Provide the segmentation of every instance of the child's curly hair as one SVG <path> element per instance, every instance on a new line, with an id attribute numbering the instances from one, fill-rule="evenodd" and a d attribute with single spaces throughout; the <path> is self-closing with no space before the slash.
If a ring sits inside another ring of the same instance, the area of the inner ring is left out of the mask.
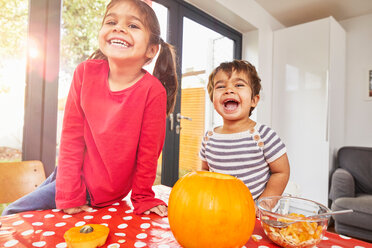
<path id="1" fill-rule="evenodd" d="M 219 71 L 221 71 L 225 72 L 228 76 L 230 78 L 234 70 L 238 73 L 242 72 L 246 74 L 249 80 L 249 82 L 252 92 L 252 98 L 257 95 L 259 95 L 259 93 L 261 89 L 261 80 L 257 73 L 256 69 L 252 64 L 245 60 L 234 60 L 231 62 L 224 62 L 222 63 L 217 67 L 213 70 L 209 77 L 207 88 L 209 95 L 211 101 L 213 102 L 214 79 L 216 75 Z M 254 107 L 252 107 L 250 112 L 249 115 L 251 115 L 252 110 L 253 112 Z"/>

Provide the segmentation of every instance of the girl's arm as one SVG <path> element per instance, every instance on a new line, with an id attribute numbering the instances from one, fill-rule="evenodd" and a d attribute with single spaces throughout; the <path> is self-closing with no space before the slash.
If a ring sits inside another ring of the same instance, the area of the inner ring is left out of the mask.
<path id="1" fill-rule="evenodd" d="M 267 196 L 279 196 L 283 193 L 289 179 L 290 171 L 289 163 L 288 158 L 286 153 L 274 161 L 270 163 L 269 164 L 271 175 L 266 185 L 266 187 L 262 194 L 261 194 L 259 198 Z"/>
<path id="2" fill-rule="evenodd" d="M 65 108 L 63 125 L 58 162 L 56 184 L 56 204 L 58 209 L 65 209 L 77 207 L 85 205 L 86 201 L 86 188 L 82 180 L 82 168 L 85 146 L 83 134 L 84 132 L 84 115 L 80 105 L 80 96 L 83 67 L 79 65 L 74 74 L 73 80 L 70 89 Z"/>
<path id="3" fill-rule="evenodd" d="M 134 212 L 137 214 L 141 214 L 149 210 L 153 211 L 159 214 L 160 213 L 166 214 L 163 209 L 163 207 L 156 207 L 160 205 L 167 206 L 164 202 L 156 198 L 152 188 L 156 176 L 157 166 L 157 161 L 163 147 L 165 135 L 166 117 L 166 93 L 163 87 L 162 91 L 152 95 L 150 94 L 148 98 L 143 116 L 141 131 L 137 152 L 137 160 L 136 169 L 133 180 L 131 200 L 134 206 Z"/>

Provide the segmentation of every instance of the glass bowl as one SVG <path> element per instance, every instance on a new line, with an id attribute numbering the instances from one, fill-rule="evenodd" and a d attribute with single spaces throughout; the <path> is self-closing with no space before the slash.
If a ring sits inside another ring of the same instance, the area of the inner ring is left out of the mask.
<path id="1" fill-rule="evenodd" d="M 257 201 L 257 206 L 259 210 L 259 215 L 264 232 L 273 242 L 283 247 L 294 248 L 303 248 L 314 247 L 321 241 L 328 226 L 329 216 L 315 217 L 309 217 L 313 215 L 330 212 L 331 210 L 325 206 L 314 201 L 302 198 L 289 196 L 273 196 L 269 197 L 263 197 Z M 295 223 L 289 224 L 289 223 L 295 221 Z"/>

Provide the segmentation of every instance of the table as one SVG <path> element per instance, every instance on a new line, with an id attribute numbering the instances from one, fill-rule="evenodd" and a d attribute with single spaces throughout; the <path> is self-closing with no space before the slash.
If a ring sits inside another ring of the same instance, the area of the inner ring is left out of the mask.
<path id="1" fill-rule="evenodd" d="M 133 214 L 133 207 L 128 196 L 121 201 L 104 208 L 94 209 L 90 212 L 84 212 L 73 215 L 68 215 L 57 209 L 49 210 L 24 212 L 23 213 L 0 217 L 2 224 L 0 231 L 0 247 L 24 248 L 33 247 L 50 247 L 63 248 L 67 246 L 62 235 L 70 228 L 74 226 L 80 226 L 91 223 L 104 224 L 110 228 L 110 233 L 104 247 L 110 248 L 129 247 L 170 248 L 181 247 L 177 242 L 172 234 L 167 217 L 163 217 L 153 214 L 140 216 Z M 320 248 L 324 247 L 339 248 L 347 247 L 360 248 L 372 247 L 372 244 L 329 232 L 326 232 L 322 242 L 316 247 Z M 265 236 L 259 220 L 256 220 L 256 224 L 252 236 L 245 246 L 245 248 L 256 247 L 262 248 L 273 247 L 278 247 Z M 154 186 L 154 191 L 157 197 L 167 202 L 171 188 L 161 185 Z"/>

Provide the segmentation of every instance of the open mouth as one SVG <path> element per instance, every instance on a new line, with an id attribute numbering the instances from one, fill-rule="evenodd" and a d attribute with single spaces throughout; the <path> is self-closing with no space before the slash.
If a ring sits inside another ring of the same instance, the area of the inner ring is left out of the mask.
<path id="1" fill-rule="evenodd" d="M 121 47 L 126 48 L 128 48 L 130 46 L 129 43 L 126 42 L 126 41 L 118 39 L 111 39 L 113 40 L 109 40 L 109 43 L 112 45 Z"/>
<path id="2" fill-rule="evenodd" d="M 224 108 L 228 111 L 233 111 L 238 108 L 239 104 L 240 103 L 236 100 L 232 99 L 228 99 L 223 102 Z"/>

